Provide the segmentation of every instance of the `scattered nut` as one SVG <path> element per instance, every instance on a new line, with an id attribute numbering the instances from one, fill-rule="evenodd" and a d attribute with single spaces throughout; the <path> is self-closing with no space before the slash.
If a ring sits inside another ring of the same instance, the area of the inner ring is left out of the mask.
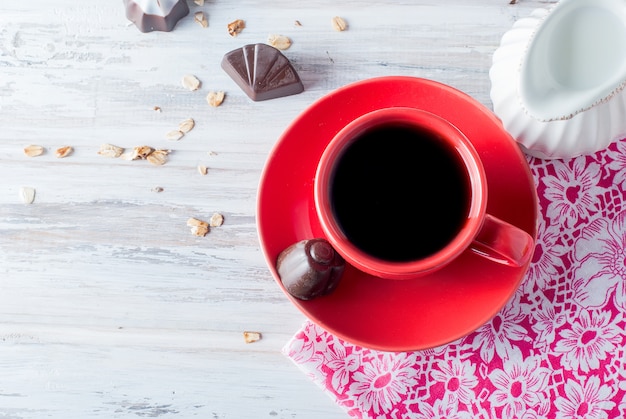
<path id="1" fill-rule="evenodd" d="M 162 165 L 166 163 L 167 161 L 167 157 L 170 152 L 170 150 L 157 149 L 148 155 L 146 158 L 151 164 L 156 165 Z"/>
<path id="2" fill-rule="evenodd" d="M 63 158 L 69 156 L 73 151 L 73 147 L 69 146 L 59 147 L 55 152 L 55 154 L 57 158 Z"/>
<path id="3" fill-rule="evenodd" d="M 203 237 L 209 232 L 209 228 L 206 226 L 195 226 L 191 228 L 191 233 L 196 236 Z"/>
<path id="4" fill-rule="evenodd" d="M 262 335 L 260 332 L 248 331 L 244 331 L 243 334 L 245 343 L 250 344 L 248 343 L 253 343 L 258 341 L 262 339 Z"/>
<path id="5" fill-rule="evenodd" d="M 207 222 L 199 220 L 195 218 L 189 218 L 187 221 L 187 226 L 191 228 L 191 233 L 196 236 L 200 236 L 204 237 L 209 231 L 209 226 Z"/>
<path id="6" fill-rule="evenodd" d="M 200 11 L 194 14 L 194 21 L 199 24 L 204 28 L 207 28 L 208 26 L 208 21 L 204 12 Z"/>
<path id="7" fill-rule="evenodd" d="M 37 145 L 30 145 L 26 147 L 25 146 L 24 151 L 25 155 L 29 157 L 34 157 L 42 155 L 45 151 L 44 147 Z"/>
<path id="8" fill-rule="evenodd" d="M 207 175 L 208 172 L 208 168 L 207 167 L 203 165 L 199 165 L 197 168 L 199 173 L 202 175 Z"/>
<path id="9" fill-rule="evenodd" d="M 156 112 L 160 112 L 158 113 L 162 112 L 162 109 L 158 106 L 154 106 L 153 109 Z"/>
<path id="10" fill-rule="evenodd" d="M 334 30 L 339 31 L 344 31 L 348 28 L 346 21 L 342 18 L 338 16 L 336 16 L 331 19 L 332 26 Z"/>
<path id="11" fill-rule="evenodd" d="M 146 146 L 138 146 L 133 149 L 131 154 L 129 157 L 130 160 L 146 159 L 154 150 L 152 147 Z"/>
<path id="12" fill-rule="evenodd" d="M 216 91 L 210 91 L 207 96 L 206 99 L 209 105 L 213 107 L 217 107 L 221 105 L 225 97 L 225 93 L 222 91 L 214 92 Z"/>
<path id="13" fill-rule="evenodd" d="M 153 188 L 152 187 L 151 191 L 156 193 L 160 193 L 164 191 L 164 188 L 159 186 L 157 186 Z"/>
<path id="14" fill-rule="evenodd" d="M 301 22 L 299 20 L 295 20 L 294 25 L 297 26 L 302 26 Z"/>
<path id="15" fill-rule="evenodd" d="M 31 187 L 21 187 L 19 193 L 19 195 L 21 199 L 24 204 L 31 204 L 34 202 L 35 196 L 35 189 Z"/>
<path id="16" fill-rule="evenodd" d="M 286 36 L 273 34 L 268 36 L 268 44 L 280 50 L 284 50 L 288 49 L 291 45 L 291 39 Z"/>
<path id="17" fill-rule="evenodd" d="M 193 75 L 185 75 L 182 80 L 182 86 L 191 91 L 193 91 L 198 90 L 201 84 L 200 80 L 196 77 Z"/>
<path id="18" fill-rule="evenodd" d="M 167 140 L 176 141 L 180 140 L 184 135 L 184 134 L 182 131 L 178 130 L 173 130 L 166 133 L 165 137 Z"/>
<path id="19" fill-rule="evenodd" d="M 125 151 L 119 158 L 123 160 L 129 161 L 134 160 L 136 156 L 135 155 L 134 151 Z"/>
<path id="20" fill-rule="evenodd" d="M 191 217 L 186 221 L 187 226 L 191 227 L 203 225 L 207 225 L 209 224 L 201 220 Z"/>
<path id="21" fill-rule="evenodd" d="M 218 213 L 214 213 L 210 219 L 209 221 L 209 225 L 212 227 L 218 227 L 222 225 L 223 225 L 224 219 L 223 215 L 222 215 Z"/>
<path id="22" fill-rule="evenodd" d="M 233 37 L 237 36 L 245 27 L 245 23 L 243 20 L 239 19 L 228 24 L 228 27 L 227 25 L 229 35 Z"/>
<path id="23" fill-rule="evenodd" d="M 107 157 L 116 158 L 121 156 L 124 151 L 124 148 L 116 146 L 111 144 L 106 144 L 106 143 L 101 145 L 98 154 Z"/>
<path id="24" fill-rule="evenodd" d="M 156 165 L 164 165 L 167 161 L 167 157 L 171 152 L 171 150 L 163 149 L 155 149 L 149 146 L 146 145 L 142 146 L 133 147 L 132 151 L 123 153 L 119 157 L 125 160 L 148 160 L 151 164 Z"/>
<path id="25" fill-rule="evenodd" d="M 218 153 L 214 151 L 210 151 L 206 153 L 210 156 L 216 156 Z"/>
<path id="26" fill-rule="evenodd" d="M 178 129 L 179 127 L 179 131 L 185 134 L 191 131 L 195 126 L 195 122 L 193 119 L 189 118 L 180 123 Z"/>
<path id="27" fill-rule="evenodd" d="M 203 6 L 204 4 L 204 0 L 194 0 L 194 3 L 199 6 Z"/>

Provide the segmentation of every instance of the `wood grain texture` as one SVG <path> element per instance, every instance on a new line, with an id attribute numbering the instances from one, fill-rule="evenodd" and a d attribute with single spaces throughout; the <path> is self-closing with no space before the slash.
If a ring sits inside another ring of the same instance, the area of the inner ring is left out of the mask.
<path id="1" fill-rule="evenodd" d="M 125 19 L 122 1 L 28 0 L 1 3 L 0 12 L 0 416 L 7 418 L 124 418 L 145 417 L 182 418 L 340 418 L 346 415 L 279 352 L 305 319 L 283 295 L 266 269 L 255 227 L 256 190 L 266 158 L 283 130 L 308 105 L 333 89 L 361 79 L 385 75 L 406 75 L 424 77 L 450 84 L 490 106 L 488 69 L 501 36 L 519 18 L 548 3 L 526 0 L 510 6 L 506 0 L 410 0 L 385 4 L 374 1 L 208 1 L 201 8 L 188 1 L 192 12 L 203 10 L 210 24 L 205 30 L 189 15 L 170 33 L 141 33 Z M 265 42 L 270 33 L 289 36 L 294 44 L 285 52 L 302 77 L 306 90 L 300 95 L 257 103 L 250 101 L 219 67 L 223 54 L 247 43 Z M 155 167 L 146 162 L 104 158 L 96 153 L 103 142 L 130 148 L 142 144 L 173 150 L 167 165 Z M 185 223 L 189 216 L 207 220 L 215 211 L 224 214 L 225 224 L 203 237 L 193 237 Z M 186 118 L 194 118 L 197 127 L 178 142 L 167 141 L 164 135 Z M 204 99 L 209 90 L 225 90 L 226 99 L 220 108 L 210 108 Z M 180 85 L 184 74 L 194 74 L 203 82 L 199 91 L 189 92 Z M 227 35 L 226 24 L 235 19 L 245 19 L 247 27 L 236 39 Z M 34 204 L 24 205 L 18 195 L 22 185 L 37 189 Z M 28 159 L 21 150 L 29 144 L 44 145 L 47 153 Z M 332 31 L 330 19 L 339 14 L 350 25 L 346 32 Z M 261 331 L 264 339 L 253 344 L 243 343 L 243 330 Z M 75 152 L 64 160 L 54 157 L 55 148 L 71 144 Z M 210 168 L 206 177 L 197 173 L 199 163 Z"/>

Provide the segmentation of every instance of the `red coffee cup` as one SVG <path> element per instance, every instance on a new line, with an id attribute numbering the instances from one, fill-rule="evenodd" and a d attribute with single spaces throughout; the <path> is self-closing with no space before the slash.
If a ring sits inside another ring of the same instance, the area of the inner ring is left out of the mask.
<path id="1" fill-rule="evenodd" d="M 337 252 L 351 265 L 369 274 L 388 279 L 411 279 L 430 273 L 447 265 L 464 252 L 471 251 L 493 262 L 518 267 L 527 263 L 532 255 L 535 242 L 528 233 L 487 213 L 488 191 L 485 172 L 479 155 L 465 135 L 449 122 L 434 114 L 413 108 L 393 107 L 373 111 L 355 119 L 338 132 L 325 149 L 318 164 L 314 187 L 316 211 L 326 238 Z"/>

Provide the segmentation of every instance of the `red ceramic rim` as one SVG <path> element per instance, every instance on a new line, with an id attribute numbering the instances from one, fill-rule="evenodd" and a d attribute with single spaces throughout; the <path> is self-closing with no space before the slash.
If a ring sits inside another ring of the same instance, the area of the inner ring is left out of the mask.
<path id="1" fill-rule="evenodd" d="M 481 227 L 484 219 L 487 200 L 487 184 L 483 166 L 477 153 L 469 141 L 458 129 L 442 118 L 429 112 L 407 107 L 394 107 L 375 110 L 359 117 L 344 127 L 329 143 L 322 155 L 317 169 L 314 188 L 316 209 L 325 237 L 350 264 L 370 274 L 390 279 L 409 279 L 424 275 L 442 267 L 449 263 L 469 246 Z M 350 242 L 335 221 L 332 212 L 328 189 L 335 167 L 334 163 L 352 141 L 362 133 L 376 125 L 389 123 L 416 126 L 447 138 L 466 166 L 469 180 L 471 201 L 464 225 L 457 236 L 441 250 L 423 259 L 409 262 L 393 262 L 374 257 L 364 252 Z"/>

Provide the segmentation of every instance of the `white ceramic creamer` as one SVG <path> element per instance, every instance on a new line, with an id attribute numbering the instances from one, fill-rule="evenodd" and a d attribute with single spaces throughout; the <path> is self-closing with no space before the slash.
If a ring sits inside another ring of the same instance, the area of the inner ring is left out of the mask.
<path id="1" fill-rule="evenodd" d="M 535 10 L 530 17 L 521 19 L 503 36 L 500 47 L 494 54 L 490 77 L 492 81 L 491 95 L 495 112 L 502 120 L 505 127 L 529 154 L 544 158 L 566 158 L 593 153 L 606 147 L 614 140 L 626 133 L 626 95 L 623 90 L 626 82 L 626 0 L 562 0 L 550 10 Z"/>
<path id="2" fill-rule="evenodd" d="M 626 47 L 625 2 L 621 0 L 562 0 L 541 24 L 531 40 L 527 51 L 522 60 L 520 79 L 519 83 L 521 100 L 527 111 L 536 118 L 545 121 L 571 118 L 575 115 L 609 99 L 623 88 L 626 77 Z"/>

